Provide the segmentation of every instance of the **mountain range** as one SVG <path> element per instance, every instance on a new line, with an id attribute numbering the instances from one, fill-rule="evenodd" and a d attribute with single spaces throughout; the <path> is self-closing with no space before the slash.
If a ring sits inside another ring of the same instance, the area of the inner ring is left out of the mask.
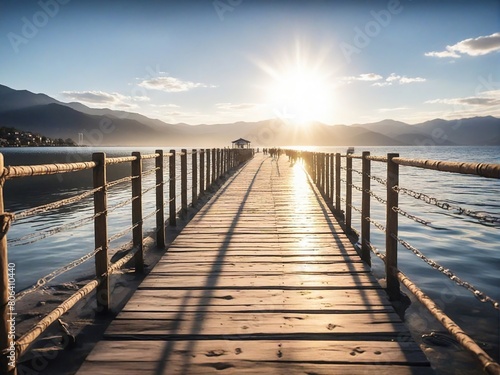
<path id="1" fill-rule="evenodd" d="M 95 109 L 76 102 L 64 103 L 44 94 L 36 94 L 26 90 L 16 90 L 0 84 L 0 126 L 12 127 L 44 135 L 48 137 L 78 140 L 79 134 L 83 134 L 83 144 L 95 146 L 156 146 L 225 147 L 231 145 L 231 141 L 241 137 L 250 140 L 255 147 L 266 147 L 283 145 L 354 146 L 431 145 L 500 145 L 500 118 L 489 116 L 450 120 L 436 119 L 413 125 L 389 119 L 374 123 L 346 125 L 329 125 L 318 122 L 305 126 L 294 125 L 282 119 L 273 119 L 254 122 L 239 122 L 227 124 L 203 125 L 170 124 L 135 113 L 108 109 Z"/>

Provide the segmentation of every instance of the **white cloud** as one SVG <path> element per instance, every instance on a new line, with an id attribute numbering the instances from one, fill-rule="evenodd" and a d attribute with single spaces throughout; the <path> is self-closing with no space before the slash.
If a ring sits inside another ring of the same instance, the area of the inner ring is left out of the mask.
<path id="1" fill-rule="evenodd" d="M 182 92 L 191 90 L 195 88 L 206 87 L 210 87 L 212 88 L 217 86 L 211 85 L 207 85 L 203 83 L 197 83 L 190 81 L 184 81 L 174 77 L 166 76 L 157 77 L 141 81 L 138 85 L 147 89 L 158 90 L 168 92 Z"/>
<path id="2" fill-rule="evenodd" d="M 396 73 L 391 73 L 385 80 L 384 82 L 377 82 L 372 85 L 373 86 L 380 86 L 378 87 L 389 86 L 395 84 L 400 84 L 400 85 L 404 84 L 417 83 L 425 82 L 426 80 L 425 78 L 419 77 L 410 77 L 397 75 Z"/>
<path id="3" fill-rule="evenodd" d="M 355 76 L 342 77 L 341 80 L 347 83 L 351 83 L 355 81 L 375 81 L 379 80 L 383 78 L 381 75 L 374 73 L 366 73 Z"/>
<path id="4" fill-rule="evenodd" d="M 219 109 L 228 110 L 245 110 L 254 108 L 258 106 L 258 104 L 252 103 L 242 103 L 238 104 L 226 103 L 218 103 L 214 105 Z"/>
<path id="5" fill-rule="evenodd" d="M 88 104 L 101 105 L 124 108 L 137 108 L 137 105 L 133 102 L 145 102 L 151 100 L 145 96 L 126 96 L 115 92 L 109 93 L 101 91 L 95 91 L 91 90 L 89 91 L 63 91 L 62 94 L 65 98 L 81 102 Z"/>
<path id="6" fill-rule="evenodd" d="M 493 52 L 500 51 L 500 31 L 487 36 L 482 36 L 475 38 L 471 38 L 463 40 L 453 45 L 447 45 L 444 51 L 434 51 L 425 53 L 425 56 L 429 56 L 441 58 L 459 58 L 463 55 L 466 54 L 470 56 L 479 56 L 488 54 Z"/>
<path id="7" fill-rule="evenodd" d="M 159 104 L 161 105 L 155 104 L 150 104 L 151 107 L 158 108 L 180 108 L 180 106 L 175 104 Z"/>
<path id="8" fill-rule="evenodd" d="M 381 108 L 377 110 L 382 113 L 388 112 L 401 111 L 409 109 L 408 107 L 396 107 L 394 108 Z"/>

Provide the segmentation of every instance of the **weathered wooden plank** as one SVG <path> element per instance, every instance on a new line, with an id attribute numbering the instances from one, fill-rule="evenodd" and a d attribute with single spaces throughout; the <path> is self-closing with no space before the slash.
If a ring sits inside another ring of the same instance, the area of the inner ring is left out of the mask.
<path id="1" fill-rule="evenodd" d="M 320 275 L 287 275 L 286 280 L 283 276 L 263 275 L 256 277 L 251 275 L 223 276 L 218 276 L 212 285 L 206 287 L 206 283 L 200 283 L 200 279 L 181 275 L 173 276 L 168 273 L 160 272 L 153 270 L 150 274 L 148 278 L 144 280 L 139 289 L 155 288 L 170 289 L 183 289 L 196 288 L 203 289 L 207 288 L 222 289 L 229 289 L 261 288 L 266 289 L 279 288 L 280 290 L 295 289 L 303 289 L 307 290 L 322 289 L 361 288 L 380 288 L 380 284 L 371 278 L 352 279 L 344 276 Z"/>
<path id="2" fill-rule="evenodd" d="M 126 312 L 121 313 L 110 325 L 104 335 L 108 338 L 119 338 L 130 337 L 139 339 L 143 336 L 166 339 L 171 336 L 176 337 L 180 336 L 197 337 L 205 336 L 228 337 L 237 337 L 241 335 L 249 339 L 254 335 L 258 337 L 272 337 L 284 335 L 291 335 L 313 339 L 317 335 L 334 339 L 336 335 L 366 337 L 370 335 L 395 337 L 400 334 L 408 331 L 395 313 L 372 313 L 338 314 L 310 314 L 296 313 L 252 312 L 241 313 L 225 312 L 165 312 L 161 319 L 156 314 L 154 319 L 150 319 L 150 311 L 141 313 L 142 318 L 132 319 L 127 319 Z"/>
<path id="3" fill-rule="evenodd" d="M 427 360 L 420 349 L 414 342 L 372 341 L 311 341 L 309 351 L 305 351 L 301 342 L 289 340 L 277 341 L 262 340 L 256 341 L 230 341 L 226 340 L 198 341 L 177 341 L 165 342 L 152 340 L 132 342 L 126 341 L 105 341 L 98 344 L 99 350 L 95 351 L 88 357 L 89 361 L 96 362 L 100 361 L 105 362 L 112 361 L 118 354 L 131 362 L 150 362 L 159 361 L 165 354 L 169 363 L 180 362 L 189 359 L 191 364 L 202 363 L 207 363 L 252 361 L 257 362 L 276 361 L 290 364 L 297 363 L 319 363 L 342 364 L 351 362 L 360 363 L 376 363 L 389 365 L 402 364 L 427 364 Z"/>
<path id="4" fill-rule="evenodd" d="M 206 362 L 194 363 L 190 360 L 185 360 L 172 363 L 159 362 L 159 363 L 152 362 L 110 361 L 86 362 L 79 371 L 77 375 L 114 375 L 122 373 L 129 375 L 170 375 L 174 374 L 207 375 L 215 374 L 224 375 L 229 374 L 250 375 L 261 374 L 284 375 L 344 375 L 348 374 L 371 375 L 375 374 L 380 375 L 427 375 L 433 372 L 428 366 L 414 366 L 346 364 L 326 364 L 274 362 L 247 361 L 234 363 L 220 362 L 210 363 Z"/>
<path id="5" fill-rule="evenodd" d="M 134 295 L 122 311 L 179 311 L 181 307 L 191 306 L 196 307 L 216 307 L 220 310 L 261 310 L 288 309 L 331 310 L 341 310 L 354 311 L 359 306 L 379 307 L 391 305 L 381 289 L 374 289 L 358 290 L 352 289 L 342 290 L 272 290 L 261 289 L 243 290 L 217 290 L 204 289 L 184 290 L 140 289 Z"/>

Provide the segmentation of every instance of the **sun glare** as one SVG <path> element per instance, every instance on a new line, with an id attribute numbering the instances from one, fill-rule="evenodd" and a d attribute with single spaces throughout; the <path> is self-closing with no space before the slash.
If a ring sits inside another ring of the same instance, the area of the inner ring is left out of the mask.
<path id="1" fill-rule="evenodd" d="M 293 57 L 286 55 L 273 64 L 258 62 L 259 67 L 269 75 L 269 81 L 265 86 L 267 102 L 275 116 L 298 125 L 305 125 L 315 121 L 329 122 L 334 113 L 334 94 L 335 88 L 332 82 L 331 69 L 325 69 L 324 65 L 325 55 L 324 51 L 314 58 L 312 54 L 305 52 L 297 42 Z"/>
<path id="2" fill-rule="evenodd" d="M 315 72 L 309 70 L 304 66 L 299 68 L 292 68 L 279 74 L 269 88 L 269 100 L 279 116 L 302 125 L 314 121 L 320 121 L 326 118 L 332 109 L 332 93 L 325 82 L 324 78 Z"/>

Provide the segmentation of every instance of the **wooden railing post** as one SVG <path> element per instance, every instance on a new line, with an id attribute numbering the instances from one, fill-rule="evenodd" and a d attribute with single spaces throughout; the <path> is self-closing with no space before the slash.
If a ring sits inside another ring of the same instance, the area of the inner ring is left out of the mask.
<path id="1" fill-rule="evenodd" d="M 212 186 L 216 179 L 216 166 L 217 162 L 216 157 L 216 150 L 214 147 L 212 150 L 212 162 L 211 185 L 212 183 Z"/>
<path id="2" fill-rule="evenodd" d="M 199 185 L 199 192 L 200 196 L 204 193 L 205 189 L 205 153 L 204 149 L 200 149 L 199 164 L 199 180 L 200 178 Z"/>
<path id="3" fill-rule="evenodd" d="M 324 153 L 320 153 L 319 155 L 320 165 L 320 190 L 324 197 L 325 189 L 325 160 Z"/>
<path id="4" fill-rule="evenodd" d="M 15 329 L 15 325 L 12 320 L 13 312 L 10 308 L 15 306 L 10 303 L 10 295 L 14 301 L 15 296 L 15 289 L 10 289 L 10 280 L 9 273 L 14 272 L 9 270 L 7 240 L 6 231 L 0 234 L 0 287 L 0 314 L 1 318 L 0 327 L 0 372 L 4 374 L 12 375 L 16 374 L 15 365 L 10 367 L 9 362 L 17 362 L 15 351 L 13 344 L 13 337 L 11 334 L 11 326 Z M 5 210 L 3 196 L 3 185 L 5 181 L 0 181 L 0 214 L 4 216 Z M 0 174 L 3 174 L 4 168 L 4 161 L 3 154 L 0 154 Z M 7 228 L 9 218 L 3 216 L 3 227 Z"/>
<path id="5" fill-rule="evenodd" d="M 181 153 L 181 214 L 183 215 L 187 213 L 188 204 L 187 197 L 187 150 L 182 148 Z"/>
<path id="6" fill-rule="evenodd" d="M 206 149 L 206 190 L 208 190 L 211 184 L 211 178 L 212 180 L 211 173 L 211 151 L 210 149 Z"/>
<path id="7" fill-rule="evenodd" d="M 371 216 L 370 198 L 371 180 L 370 182 L 371 168 L 371 162 L 368 158 L 371 152 L 365 151 L 362 154 L 362 202 L 361 225 L 361 239 L 362 237 L 361 245 L 361 258 L 366 264 L 371 265 L 370 242 L 370 223 L 367 219 Z"/>
<path id="8" fill-rule="evenodd" d="M 144 273 L 143 240 L 143 230 L 142 207 L 142 160 L 140 152 L 133 152 L 132 154 L 136 159 L 131 162 L 131 171 L 133 179 L 132 182 L 132 197 L 135 198 L 132 202 L 132 225 L 134 226 L 133 231 L 133 246 L 139 248 L 134 257 L 135 267 L 135 273 Z"/>
<path id="9" fill-rule="evenodd" d="M 220 179 L 219 178 L 221 175 L 221 153 L 219 148 L 217 148 L 216 153 L 216 157 L 217 161 L 216 166 L 216 179 Z"/>
<path id="10" fill-rule="evenodd" d="M 336 201 L 335 206 L 336 210 L 340 213 L 341 209 L 341 157 L 340 153 L 336 153 L 335 158 L 335 175 L 336 173 L 335 179 Z"/>
<path id="11" fill-rule="evenodd" d="M 325 153 L 327 154 L 324 154 L 325 166 L 325 197 L 328 203 L 329 201 L 330 203 L 330 167 L 329 163 L 330 159 L 329 158 L 329 154 Z"/>
<path id="12" fill-rule="evenodd" d="M 398 207 L 398 192 L 393 189 L 399 184 L 399 165 L 392 161 L 393 158 L 399 157 L 399 154 L 395 153 L 389 153 L 387 156 L 387 195 L 386 218 L 386 251 L 385 266 L 387 285 L 387 293 L 389 296 L 390 300 L 400 300 L 400 287 L 397 275 L 397 268 L 398 264 L 397 259 L 398 240 L 395 238 L 398 234 L 398 214 L 393 208 Z"/>
<path id="13" fill-rule="evenodd" d="M 330 155 L 329 153 L 330 165 L 330 201 L 333 206 L 335 200 L 334 189 L 335 180 L 334 179 L 334 155 L 332 152 Z"/>
<path id="14" fill-rule="evenodd" d="M 198 157 L 197 150 L 193 148 L 192 153 L 192 193 L 192 206 L 194 207 L 197 202 L 198 194 L 197 195 L 198 187 L 198 166 L 197 159 Z"/>
<path id="15" fill-rule="evenodd" d="M 169 158 L 169 226 L 176 226 L 176 151 L 172 149 L 170 152 L 171 156 Z"/>
<path id="16" fill-rule="evenodd" d="M 352 158 L 346 155 L 346 196 L 345 217 L 346 231 L 351 234 L 352 230 Z"/>
<path id="17" fill-rule="evenodd" d="M 165 207 L 164 198 L 164 155 L 163 150 L 156 150 L 155 153 L 158 154 L 155 161 L 156 173 L 156 211 L 157 209 L 156 217 L 156 243 L 158 248 L 165 248 L 165 224 L 164 205 Z"/>
<path id="18" fill-rule="evenodd" d="M 94 193 L 94 213 L 96 216 L 94 220 L 94 227 L 95 249 L 100 249 L 95 256 L 95 264 L 96 276 L 100 276 L 105 275 L 96 290 L 97 313 L 106 313 L 109 309 L 110 304 L 109 279 L 107 275 L 109 263 L 108 256 L 108 239 L 107 216 L 107 191 L 106 186 L 107 182 L 106 169 L 106 154 L 101 152 L 92 154 L 92 159 L 96 164 L 93 170 L 93 188 L 102 188 Z"/>

